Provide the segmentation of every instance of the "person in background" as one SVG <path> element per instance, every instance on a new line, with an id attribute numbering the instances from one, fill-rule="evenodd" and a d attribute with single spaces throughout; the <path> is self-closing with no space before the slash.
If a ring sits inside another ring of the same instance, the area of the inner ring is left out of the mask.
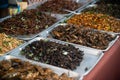
<path id="1" fill-rule="evenodd" d="M 8 4 L 8 0 L 0 0 L 0 18 L 2 18 L 9 15 Z"/>
<path id="2" fill-rule="evenodd" d="M 14 15 L 20 12 L 21 11 L 20 7 L 21 6 L 16 3 L 19 1 L 15 0 L 0 0 L 0 18 L 3 18 L 10 15 Z"/>

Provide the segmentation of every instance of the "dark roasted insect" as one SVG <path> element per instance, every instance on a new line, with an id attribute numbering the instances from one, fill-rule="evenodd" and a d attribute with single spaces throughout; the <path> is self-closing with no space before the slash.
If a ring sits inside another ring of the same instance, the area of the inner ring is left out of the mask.
<path id="1" fill-rule="evenodd" d="M 58 26 L 58 27 L 53 29 L 50 33 L 51 37 L 57 39 L 64 41 L 70 42 L 72 43 L 79 44 L 81 45 L 90 47 L 98 49 L 106 49 L 108 46 L 109 42 L 110 42 L 115 39 L 115 36 L 109 35 L 111 34 L 103 33 L 101 32 L 90 28 L 82 27 L 71 25 L 67 25 L 65 26 Z"/>
<path id="2" fill-rule="evenodd" d="M 2 26 L 0 30 L 0 32 L 3 32 L 10 35 L 24 35 L 35 34 L 40 32 L 47 28 L 56 22 L 57 20 L 56 18 L 49 16 L 51 15 L 47 15 L 44 13 L 42 13 L 36 9 L 32 9 L 30 10 L 26 10 L 21 13 L 14 16 L 13 17 L 6 20 L 0 23 L 0 26 Z"/>
<path id="3" fill-rule="evenodd" d="M 24 61 L 22 61 L 19 59 L 8 59 L 10 60 L 6 60 L 0 61 L 0 80 L 74 80 L 74 78 L 70 77 L 69 77 L 64 73 L 59 76 L 58 74 L 54 73 L 51 69 L 47 68 L 42 68 L 41 66 L 33 65 L 28 62 Z"/>
<path id="4" fill-rule="evenodd" d="M 79 67 L 81 60 L 82 62 L 83 56 L 83 52 L 71 45 L 64 45 L 57 43 L 49 41 L 39 40 L 41 41 L 36 41 L 26 46 L 21 52 L 22 55 L 25 55 L 26 58 L 42 62 L 48 64 L 49 64 L 60 67 L 73 70 L 74 68 L 75 70 L 78 65 Z"/>
<path id="5" fill-rule="evenodd" d="M 80 7 L 82 4 L 78 4 L 78 3 L 72 0 L 50 0 L 46 2 L 38 7 L 39 10 L 42 11 L 47 12 L 58 13 L 62 14 L 69 13 L 63 9 L 73 10 L 72 11 Z"/>

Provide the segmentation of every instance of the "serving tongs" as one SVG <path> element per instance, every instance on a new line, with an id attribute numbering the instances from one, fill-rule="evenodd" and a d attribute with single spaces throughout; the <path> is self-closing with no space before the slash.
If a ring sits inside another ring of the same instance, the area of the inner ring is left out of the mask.
<path id="1" fill-rule="evenodd" d="M 63 9 L 63 10 L 74 14 L 79 15 L 80 13 L 75 12 L 77 11 L 66 10 L 68 9 Z"/>

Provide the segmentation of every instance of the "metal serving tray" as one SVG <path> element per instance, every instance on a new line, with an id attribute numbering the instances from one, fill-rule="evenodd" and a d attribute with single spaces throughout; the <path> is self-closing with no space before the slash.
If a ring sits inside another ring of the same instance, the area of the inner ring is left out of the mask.
<path id="1" fill-rule="evenodd" d="M 84 10 L 88 8 L 97 7 L 99 5 L 95 3 L 98 1 L 100 0 L 98 0 L 93 4 L 89 5 L 85 8 L 84 9 Z M 105 31 L 108 32 L 118 35 L 120 34 L 120 32 L 118 33 L 110 31 Z M 82 10 L 77 13 L 73 13 L 76 14 L 81 14 L 82 12 Z M 116 20 L 120 20 L 119 18 L 116 18 Z M 105 30 L 101 30 L 99 31 L 103 31 Z M 70 18 L 73 16 L 69 17 Z M 68 19 L 67 18 L 67 20 L 68 20 Z"/>
<path id="2" fill-rule="evenodd" d="M 76 79 L 74 80 L 79 80 L 80 77 L 78 73 L 65 69 L 57 67 L 50 65 L 42 63 L 37 62 L 30 60 L 22 58 L 9 55 L 5 55 L 5 56 L 0 57 L 0 61 L 4 60 L 17 59 L 15 58 L 22 60 L 23 61 L 27 61 L 34 65 L 38 65 L 44 68 L 49 68 L 50 69 L 57 74 L 60 75 L 63 73 L 66 73 L 68 77 L 72 77 Z"/>
<path id="3" fill-rule="evenodd" d="M 115 34 L 111 32 L 108 32 L 100 30 L 93 29 L 93 30 L 103 32 L 101 33 L 106 33 L 112 35 L 112 36 L 116 36 L 116 38 L 110 42 L 107 48 L 103 50 L 99 49 L 97 49 L 95 50 L 102 51 L 107 51 L 112 45 L 113 47 L 113 44 L 117 41 L 115 40 L 119 40 L 117 39 L 120 37 Z M 53 27 L 52 28 L 47 30 L 43 32 L 42 32 L 40 36 L 47 38 L 47 37 L 51 36 L 50 38 L 52 38 L 52 36 L 50 34 L 51 31 L 52 33 L 52 29 L 53 30 L 60 25 L 63 25 L 64 26 L 68 24 L 64 23 L 62 24 L 58 24 Z M 75 45 L 79 45 L 79 46 L 84 48 L 82 49 L 86 48 L 90 48 L 91 47 L 87 47 L 82 45 L 77 44 Z M 68 43 L 70 42 L 62 41 Z M 76 43 L 72 43 L 70 44 L 74 44 Z M 94 47 L 94 49 L 95 49 L 95 48 Z"/>
<path id="4" fill-rule="evenodd" d="M 38 33 L 35 34 L 29 34 L 29 35 L 10 35 L 11 36 L 22 40 L 29 40 L 32 39 L 38 36 L 38 35 L 41 34 L 42 31 Z M 60 22 L 59 21 L 61 21 L 61 17 L 60 16 L 55 16 L 53 14 L 50 14 L 50 16 L 55 17 L 58 20 L 50 26 L 48 27 L 48 30 L 51 27 Z M 7 17 L 0 19 L 0 23 L 7 19 L 12 17 L 12 16 L 7 16 Z M 43 30 L 43 31 L 46 30 L 47 28 Z M 64 18 L 65 19 L 66 17 Z M 49 15 L 49 14 L 48 14 Z"/>
<path id="5" fill-rule="evenodd" d="M 80 46 L 74 45 L 75 47 L 81 49 L 79 50 L 84 51 L 84 54 L 83 59 L 80 65 L 81 66 L 76 67 L 78 68 L 74 70 L 75 72 L 79 73 L 81 78 L 83 78 L 83 76 L 89 73 L 99 61 L 102 57 L 103 55 L 104 54 L 100 51 L 94 49 L 88 48 L 82 48 L 84 47 L 81 48 Z M 29 41 L 30 42 L 25 43 L 22 47 L 16 48 L 12 53 L 8 54 L 14 56 L 21 58 L 26 59 L 25 56 L 21 55 L 20 52 L 21 50 L 25 48 L 28 44 L 30 44 L 35 41 L 38 41 L 42 39 L 43 40 L 48 40 L 54 42 L 61 44 L 67 44 L 69 43 L 65 43 L 63 42 L 58 40 L 52 39 L 47 38 L 47 39 L 46 38 L 38 37 L 34 39 Z M 86 70 L 87 67 L 88 70 Z"/>
<path id="6" fill-rule="evenodd" d="M 60 14 L 58 13 L 59 14 L 55 13 L 51 13 L 55 16 L 60 16 L 62 18 L 68 15 L 70 15 L 71 12 L 75 12 L 83 9 L 90 4 L 97 2 L 94 0 L 72 0 L 78 3 L 79 4 L 81 4 L 81 6 L 77 9 L 73 11 L 67 9 L 63 9 L 68 12 L 70 13 L 66 14 Z M 29 4 L 28 9 L 35 9 L 36 7 L 41 5 L 42 4 L 43 4 L 49 0 L 45 0 L 37 2 L 31 3 L 31 1 L 29 0 L 30 6 Z M 49 13 L 49 12 L 48 11 L 48 13 Z"/>

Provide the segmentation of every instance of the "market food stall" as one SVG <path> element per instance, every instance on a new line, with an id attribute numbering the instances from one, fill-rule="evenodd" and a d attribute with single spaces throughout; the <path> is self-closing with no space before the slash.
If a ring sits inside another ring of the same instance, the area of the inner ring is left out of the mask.
<path id="1" fill-rule="evenodd" d="M 44 0 L 36 1 L 28 0 L 28 6 L 26 10 L 24 10 L 17 14 L 0 19 L 0 34 L 1 38 L 0 49 L 0 71 L 5 74 L 0 74 L 0 79 L 30 79 L 30 78 L 34 80 L 39 79 L 73 80 L 119 80 L 119 76 L 120 70 L 119 71 L 120 64 L 118 63 L 119 59 L 119 55 L 120 39 L 119 35 L 120 29 L 120 19 L 119 21 L 120 15 L 119 4 L 113 3 L 115 4 L 106 1 L 100 0 L 101 1 L 93 0 Z M 25 66 L 31 66 L 26 68 Z M 11 68 L 13 68 L 12 73 Z M 4 66 L 9 65 L 6 67 Z M 28 70 L 28 72 L 25 71 Z"/>

